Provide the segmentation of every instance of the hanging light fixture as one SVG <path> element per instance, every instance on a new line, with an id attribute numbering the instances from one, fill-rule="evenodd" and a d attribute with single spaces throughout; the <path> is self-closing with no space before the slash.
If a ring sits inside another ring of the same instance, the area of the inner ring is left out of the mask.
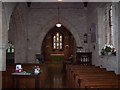
<path id="1" fill-rule="evenodd" d="M 62 2 L 64 0 L 57 0 L 58 2 Z"/>
<path id="2" fill-rule="evenodd" d="M 59 21 L 59 4 L 58 7 L 58 22 L 56 24 L 57 27 L 61 27 L 62 26 L 60 22 Z"/>

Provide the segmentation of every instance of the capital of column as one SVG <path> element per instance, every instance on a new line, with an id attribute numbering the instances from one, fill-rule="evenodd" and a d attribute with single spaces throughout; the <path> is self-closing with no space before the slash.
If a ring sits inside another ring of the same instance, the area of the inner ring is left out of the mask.
<path id="1" fill-rule="evenodd" d="M 7 49 L 7 45 L 0 45 L 0 49 Z"/>

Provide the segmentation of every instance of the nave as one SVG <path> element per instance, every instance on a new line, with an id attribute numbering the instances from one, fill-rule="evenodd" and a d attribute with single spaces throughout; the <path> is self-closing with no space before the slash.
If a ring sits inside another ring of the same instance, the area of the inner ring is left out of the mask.
<path id="1" fill-rule="evenodd" d="M 120 37 L 119 32 L 120 34 L 120 2 L 89 2 L 89 0 L 86 2 L 61 2 L 63 3 L 55 2 L 1 2 L 1 8 L 2 13 L 0 13 L 2 24 L 0 31 L 0 38 L 0 55 L 0 73 L 2 72 L 2 89 L 15 88 L 19 89 L 25 88 L 27 89 L 32 88 L 83 88 L 88 89 L 95 88 L 99 89 L 108 88 L 114 89 L 120 86 L 119 82 L 120 68 Z M 20 73 L 16 75 L 15 70 L 17 63 L 21 63 L 23 70 L 28 73 Z M 41 74 L 34 74 L 35 66 L 39 66 L 41 70 Z M 79 63 L 89 63 L 94 65 L 82 65 Z M 61 27 L 56 27 L 56 23 L 61 24 Z M 69 59 L 71 64 L 66 64 Z M 37 59 L 42 58 L 42 61 Z"/>
<path id="2" fill-rule="evenodd" d="M 81 88 L 88 89 L 95 88 L 96 90 L 100 89 L 101 90 L 105 88 L 109 88 L 111 90 L 115 89 L 119 89 L 119 85 L 120 83 L 119 78 L 120 76 L 116 75 L 115 73 L 111 71 L 107 71 L 105 68 L 101 68 L 97 66 L 91 65 L 87 64 L 89 65 L 83 64 L 84 65 L 79 64 L 73 65 L 75 64 L 67 64 L 65 69 L 64 70 L 62 64 L 56 64 L 52 63 L 54 64 L 22 64 L 23 68 L 28 71 L 29 70 L 35 65 L 39 65 L 42 70 L 42 73 L 41 73 L 39 78 L 40 82 L 39 87 L 42 88 Z M 13 78 L 11 74 L 12 73 L 14 72 L 15 65 L 8 65 L 7 67 L 7 71 L 3 71 L 2 75 L 3 75 L 2 79 L 3 89 L 13 88 L 18 88 L 18 87 L 16 87 L 16 81 L 13 81 Z M 19 88 L 25 88 L 26 89 L 31 88 L 35 88 L 35 82 L 33 78 L 26 78 L 22 79 L 19 79 L 19 84 Z"/>
<path id="3" fill-rule="evenodd" d="M 49 88 L 69 88 L 67 78 L 65 71 L 63 71 L 63 69 L 62 64 L 53 64 L 54 66 L 52 67 L 49 66 L 48 69 L 48 74 L 46 87 Z M 51 65 L 52 65 L 52 64 L 51 64 Z"/>

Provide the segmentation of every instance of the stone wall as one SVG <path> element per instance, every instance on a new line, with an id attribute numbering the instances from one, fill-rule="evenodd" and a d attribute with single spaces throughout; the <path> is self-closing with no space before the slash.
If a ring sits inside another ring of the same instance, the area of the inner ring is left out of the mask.
<path id="1" fill-rule="evenodd" d="M 0 71 L 2 71 L 2 2 L 0 2 Z"/>
<path id="2" fill-rule="evenodd" d="M 90 29 L 92 24 L 94 23 L 96 24 L 97 36 L 97 41 L 94 43 L 89 42 L 90 46 L 91 47 L 89 47 L 92 52 L 92 61 L 93 59 L 92 64 L 93 64 L 97 66 L 99 66 L 103 68 L 105 68 L 109 71 L 116 71 L 114 72 L 118 74 L 118 53 L 117 56 L 101 56 L 100 53 L 101 49 L 105 43 L 104 39 L 102 38 L 106 38 L 104 37 L 100 38 L 102 37 L 100 35 L 104 36 L 105 32 L 103 28 L 104 24 L 102 22 L 103 18 L 102 20 L 102 8 L 104 7 L 105 3 L 89 3 L 88 8 L 89 6 L 88 13 L 88 33 Z M 113 29 L 117 30 L 115 32 L 115 47 L 117 50 L 118 52 L 118 14 L 117 3 L 113 3 L 113 4 L 115 7 L 115 28 Z M 101 42 L 98 41 L 100 40 Z M 90 37 L 91 39 L 91 36 Z"/>
<path id="3" fill-rule="evenodd" d="M 15 59 L 16 63 L 18 62 L 23 63 L 27 62 L 30 63 L 34 63 L 35 61 L 35 54 L 37 53 L 41 53 L 42 42 L 44 38 L 47 33 L 58 21 L 58 7 L 56 3 L 32 3 L 31 7 L 28 8 L 24 3 L 19 3 L 14 12 L 12 13 L 16 13 L 14 17 L 16 18 L 14 19 L 16 23 L 15 28 L 15 36 L 14 40 L 12 38 L 10 39 L 14 41 L 16 49 L 15 52 Z M 83 48 L 85 48 L 87 47 L 84 47 L 83 38 L 84 33 L 87 31 L 86 16 L 86 11 L 82 6 L 81 8 L 82 3 L 66 3 L 59 7 L 62 9 L 59 9 L 59 19 L 63 26 L 67 28 L 71 33 L 75 39 L 76 41 L 77 46 L 83 46 Z M 25 13 L 26 12 L 28 13 Z"/>
<path id="4" fill-rule="evenodd" d="M 2 71 L 6 70 L 6 51 L 8 39 L 8 33 L 9 27 L 9 23 L 12 11 L 13 11 L 15 4 L 16 3 L 4 3 L 0 2 L 0 71 Z"/>
<path id="5" fill-rule="evenodd" d="M 88 39 L 89 43 L 88 41 L 89 46 L 88 44 L 89 47 L 88 47 L 92 53 L 92 64 L 94 64 L 98 62 L 97 60 L 98 58 L 98 45 L 96 40 L 96 42 L 92 42 L 91 37 L 91 30 L 93 23 L 96 27 L 95 31 L 96 30 L 97 32 L 98 22 L 98 11 L 97 13 L 98 10 L 97 5 L 98 7 L 99 3 L 90 3 L 88 4 L 88 8 L 87 17 L 88 15 L 87 19 L 88 21 L 87 22 L 88 28 L 87 26 L 88 31 L 87 31 L 89 34 L 89 41 Z"/>
<path id="6" fill-rule="evenodd" d="M 2 35 L 1 32 L 2 34 L 2 2 L 0 2 L 0 89 L 2 89 L 2 71 L 1 73 L 2 69 L 2 63 L 3 65 L 2 60 L 2 53 L 1 55 L 2 49 L 2 37 L 1 39 Z"/>
<path id="7" fill-rule="evenodd" d="M 2 72 L 0 70 L 0 89 L 2 89 Z"/>
<path id="8" fill-rule="evenodd" d="M 14 26 L 9 28 L 13 30 L 14 30 L 15 36 L 12 34 L 9 36 L 12 38 L 9 38 L 12 43 L 14 43 L 16 48 L 15 55 L 16 55 L 15 58 L 16 64 L 17 62 L 24 63 L 26 62 L 30 63 L 34 63 L 35 61 L 35 54 L 37 53 L 41 53 L 42 42 L 44 38 L 47 33 L 55 24 L 58 20 L 57 9 L 58 8 L 57 5 L 52 4 L 52 9 L 51 7 L 50 9 L 51 5 L 45 5 L 45 3 L 41 3 L 41 5 L 38 4 L 40 3 L 34 4 L 30 7 L 31 8 L 27 7 L 26 3 L 19 3 L 21 4 L 17 4 L 17 7 L 20 9 L 15 12 L 12 13 L 17 13 L 18 17 L 15 15 L 16 18 L 14 18 Z M 112 70 L 118 73 L 118 66 L 120 69 L 120 61 L 118 65 L 118 61 L 120 58 L 119 52 L 120 53 L 118 46 L 120 42 L 119 43 L 120 40 L 118 36 L 118 31 L 120 27 L 117 23 L 118 20 L 120 24 L 120 22 L 117 12 L 120 11 L 120 6 L 119 8 L 118 6 L 119 10 L 116 9 L 116 34 L 115 41 L 116 39 L 116 49 L 118 50 L 117 55 L 118 56 L 112 57 L 101 57 L 99 54 L 100 50 L 99 45 L 101 43 L 91 43 L 91 37 L 90 30 L 92 23 L 95 23 L 97 27 L 98 35 L 98 39 L 99 41 L 99 36 L 100 34 L 104 34 L 104 31 L 101 32 L 102 27 L 101 18 L 101 7 L 105 5 L 104 4 L 98 3 L 89 3 L 87 9 L 83 8 L 81 3 L 76 3 L 78 4 L 73 3 L 70 5 L 71 4 L 65 4 L 65 6 L 63 5 L 65 7 L 67 5 L 67 9 L 63 8 L 64 9 L 60 9 L 60 16 L 59 18 L 61 23 L 71 32 L 74 37 L 76 41 L 77 46 L 83 46 L 87 51 L 91 51 L 93 53 L 92 58 L 93 56 L 93 61 L 92 63 L 98 66 L 104 67 L 108 69 L 108 70 Z M 83 42 L 83 34 L 87 32 L 88 34 L 88 45 L 85 45 Z M 7 13 L 4 14 L 8 14 L 6 15 L 10 17 L 10 13 L 12 12 L 12 9 L 8 9 L 11 7 L 8 5 Z M 9 20 L 8 19 L 5 23 L 4 21 L 4 25 L 6 25 L 4 29 L 5 30 L 8 28 L 6 22 L 8 23 L 9 23 Z M 6 36 L 3 37 L 6 44 L 6 42 L 7 36 L 6 31 L 4 32 L 6 35 Z M 1 51 L 0 52 L 2 56 L 6 56 L 5 55 L 5 52 L 4 55 L 1 53 L 5 50 L 0 49 Z M 4 66 L 5 66 L 5 57 L 4 59 L 2 62 L 4 61 L 4 63 L 0 63 Z M 68 8 L 69 7 L 71 6 L 72 4 L 72 8 Z M 1 40 L 0 43 L 1 44 L 2 44 Z M 117 9 L 117 4 L 116 7 Z M 119 16 L 120 18 L 120 13 Z M 87 14 L 87 19 L 86 17 Z M 102 43 L 105 41 L 101 42 Z"/>
<path id="9" fill-rule="evenodd" d="M 27 62 L 27 58 L 26 60 L 27 54 L 27 24 L 28 14 L 28 10 L 26 6 L 26 3 L 19 3 L 14 10 L 12 14 L 10 26 L 10 31 L 11 31 L 9 35 L 9 38 L 8 38 L 10 42 L 12 42 L 15 47 L 15 63 L 19 63 L 17 62 L 23 63 Z"/>
<path id="10" fill-rule="evenodd" d="M 120 75 L 120 34 L 119 36 L 120 32 L 120 12 L 118 12 L 118 36 L 119 34 L 118 39 L 118 48 L 119 46 L 118 51 L 118 72 Z M 120 11 L 120 3 L 119 1 L 118 7 L 118 11 Z"/>

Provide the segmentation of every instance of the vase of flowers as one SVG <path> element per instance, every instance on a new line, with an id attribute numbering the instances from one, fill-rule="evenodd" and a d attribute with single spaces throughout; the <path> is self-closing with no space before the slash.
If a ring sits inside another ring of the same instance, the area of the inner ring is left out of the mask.
<path id="1" fill-rule="evenodd" d="M 115 55 L 116 57 L 116 49 L 111 45 L 106 45 L 102 48 L 101 53 L 101 55 Z"/>
<path id="2" fill-rule="evenodd" d="M 34 66 L 33 74 L 34 73 L 35 74 L 39 74 L 41 70 L 39 66 Z"/>

